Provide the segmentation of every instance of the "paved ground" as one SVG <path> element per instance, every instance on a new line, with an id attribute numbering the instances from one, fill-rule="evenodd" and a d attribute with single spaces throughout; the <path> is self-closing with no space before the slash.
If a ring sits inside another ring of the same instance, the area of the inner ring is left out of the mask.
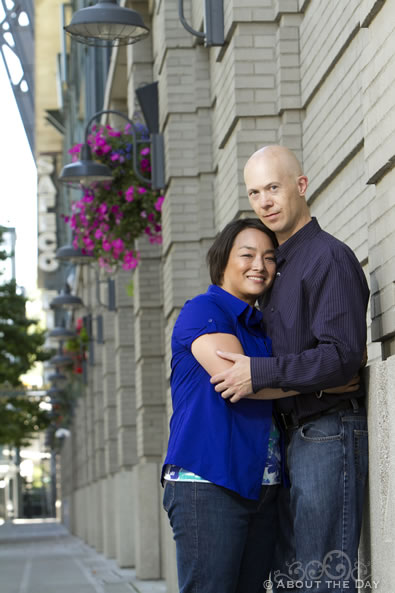
<path id="1" fill-rule="evenodd" d="M 108 560 L 78 539 L 70 535 L 64 526 L 52 520 L 26 520 L 13 523 L 7 522 L 0 526 L 0 593 L 166 593 L 166 587 L 163 581 L 138 581 L 133 570 L 119 569 L 114 561 Z"/>

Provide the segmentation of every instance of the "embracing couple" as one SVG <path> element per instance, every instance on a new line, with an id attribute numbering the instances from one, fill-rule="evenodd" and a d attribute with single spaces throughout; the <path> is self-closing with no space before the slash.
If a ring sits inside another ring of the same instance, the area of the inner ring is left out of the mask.
<path id="1" fill-rule="evenodd" d="M 165 487 L 163 505 L 169 516 L 176 544 L 179 593 L 261 593 L 272 579 L 274 591 L 356 592 L 358 550 L 367 467 L 367 428 L 363 386 L 358 374 L 365 361 L 366 313 L 369 292 L 362 269 L 350 248 L 322 230 L 310 213 L 305 198 L 308 182 L 295 155 L 283 146 L 267 146 L 252 154 L 243 171 L 250 204 L 260 220 L 250 218 L 230 222 L 217 237 L 207 256 L 212 284 L 207 292 L 185 303 L 173 329 L 171 382 L 173 405 L 168 450 L 161 477 Z"/>

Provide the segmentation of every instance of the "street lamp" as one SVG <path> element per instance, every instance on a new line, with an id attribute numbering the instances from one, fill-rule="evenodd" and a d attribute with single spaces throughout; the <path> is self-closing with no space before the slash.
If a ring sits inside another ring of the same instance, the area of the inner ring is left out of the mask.
<path id="1" fill-rule="evenodd" d="M 75 12 L 69 25 L 64 27 L 67 33 L 78 42 L 88 45 L 98 46 L 117 45 L 126 45 L 135 43 L 145 38 L 149 33 L 149 28 L 145 25 L 141 16 L 138 12 L 131 9 L 119 6 L 115 0 L 99 0 L 96 4 L 79 10 Z"/>
<path id="2" fill-rule="evenodd" d="M 63 327 L 55 327 L 49 332 L 48 337 L 53 340 L 59 341 L 63 341 L 75 338 L 77 333 L 73 330 Z"/>
<path id="3" fill-rule="evenodd" d="M 138 139 L 135 124 L 124 114 L 116 110 L 102 110 L 94 114 L 89 120 L 85 128 L 84 137 L 84 143 L 81 148 L 81 156 L 80 160 L 64 166 L 58 179 L 63 183 L 76 183 L 85 186 L 95 182 L 108 181 L 112 179 L 112 172 L 106 165 L 95 162 L 92 157 L 92 152 L 88 142 L 88 137 L 91 124 L 100 116 L 106 114 L 114 114 L 120 117 L 130 124 L 130 130 L 133 140 L 133 169 L 136 176 L 140 181 L 151 186 L 155 190 L 164 188 L 165 184 L 164 161 L 164 148 L 163 135 L 159 133 L 158 96 L 157 82 L 139 88 L 136 93 L 145 117 L 150 136 L 149 140 Z M 148 143 L 151 147 L 151 177 L 147 178 L 140 173 L 138 166 L 137 157 L 138 153 L 137 149 L 138 145 Z"/>
<path id="4" fill-rule="evenodd" d="M 90 263 L 94 261 L 94 257 L 93 255 L 83 251 L 81 248 L 75 248 L 72 244 L 67 244 L 57 249 L 55 257 L 60 261 L 69 262 L 75 264 Z"/>
<path id="5" fill-rule="evenodd" d="M 63 309 L 70 309 L 72 310 L 80 307 L 84 307 L 83 301 L 80 297 L 71 294 L 70 287 L 66 284 L 62 292 L 53 299 L 50 303 L 50 307 L 54 309 L 60 308 Z"/>

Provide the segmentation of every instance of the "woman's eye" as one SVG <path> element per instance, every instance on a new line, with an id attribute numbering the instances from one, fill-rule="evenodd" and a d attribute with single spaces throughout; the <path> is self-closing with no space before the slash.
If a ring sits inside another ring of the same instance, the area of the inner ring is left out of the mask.
<path id="1" fill-rule="evenodd" d="M 252 254 L 242 254 L 242 257 L 249 258 L 253 257 L 250 255 Z"/>
<path id="2" fill-rule="evenodd" d="M 276 259 L 273 257 L 266 257 L 265 260 L 265 262 L 270 263 L 274 263 L 274 264 L 276 263 Z"/>

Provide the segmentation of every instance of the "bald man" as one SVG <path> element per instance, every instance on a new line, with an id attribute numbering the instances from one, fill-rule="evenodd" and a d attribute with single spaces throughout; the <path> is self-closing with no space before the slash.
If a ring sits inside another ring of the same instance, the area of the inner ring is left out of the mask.
<path id="1" fill-rule="evenodd" d="M 316 219 L 311 217 L 306 200 L 308 181 L 295 155 L 284 146 L 267 146 L 254 153 L 245 165 L 244 176 L 250 204 L 260 220 L 276 234 L 279 245 L 276 250 L 277 274 L 271 293 L 262 308 L 267 333 L 273 340 L 273 358 L 252 358 L 230 353 L 218 353 L 235 364 L 230 369 L 211 378 L 218 392 L 233 403 L 268 386 L 299 391 L 299 395 L 276 400 L 276 417 L 287 444 L 286 457 L 290 488 L 283 488 L 280 513 L 282 531 L 279 546 L 281 562 L 273 569 L 274 591 L 314 591 L 321 593 L 337 590 L 356 593 L 358 549 L 361 525 L 364 489 L 367 471 L 367 428 L 363 385 L 354 393 L 327 393 L 324 389 L 346 384 L 357 373 L 363 359 L 366 341 L 366 312 L 369 294 L 365 276 L 351 249 L 321 229 Z M 291 564 L 295 560 L 300 562 L 300 570 L 292 574 Z"/>

